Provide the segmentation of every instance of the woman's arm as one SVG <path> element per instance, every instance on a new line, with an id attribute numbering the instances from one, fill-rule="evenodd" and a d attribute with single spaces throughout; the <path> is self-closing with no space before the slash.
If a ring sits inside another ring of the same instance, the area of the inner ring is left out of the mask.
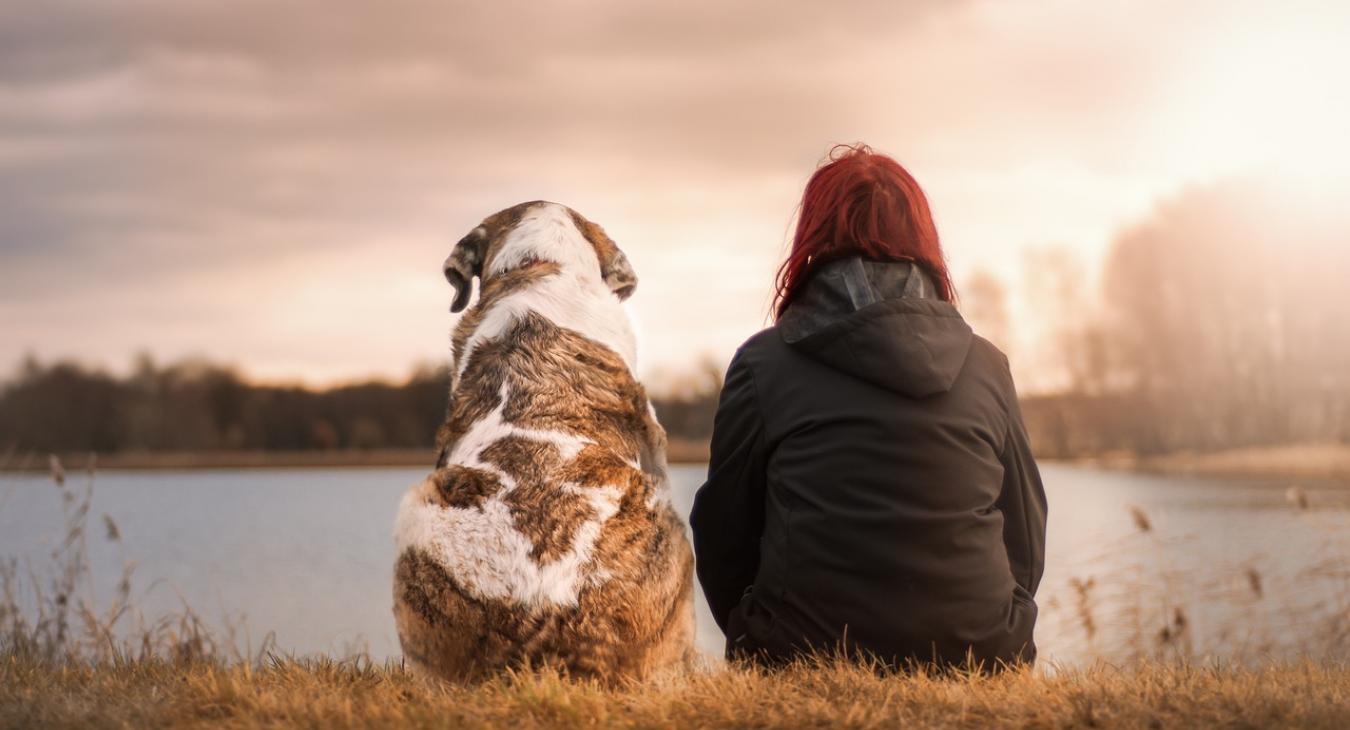
<path id="1" fill-rule="evenodd" d="M 1009 414 L 1009 431 L 1000 459 L 1004 468 L 1003 486 L 997 505 L 1004 517 L 1004 539 L 1014 579 L 1019 586 L 1034 596 L 1044 571 L 1047 504 L 1041 477 L 1033 456 L 1017 398 L 1014 391 Z"/>
<path id="2" fill-rule="evenodd" d="M 729 367 L 716 414 L 712 439 L 708 481 L 697 491 L 690 519 L 696 556 L 697 573 L 715 620 L 725 630 L 727 617 L 739 602 L 745 589 L 753 583 L 759 564 L 759 542 L 764 526 L 766 453 L 763 422 L 752 372 L 738 352 Z"/>

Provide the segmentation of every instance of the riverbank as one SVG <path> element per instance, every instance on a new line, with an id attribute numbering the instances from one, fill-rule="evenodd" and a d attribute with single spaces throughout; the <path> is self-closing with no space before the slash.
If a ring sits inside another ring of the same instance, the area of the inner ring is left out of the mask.
<path id="1" fill-rule="evenodd" d="M 516 727 L 916 727 L 1010 728 L 1017 727 L 1269 727 L 1342 728 L 1350 724 L 1350 667 L 1305 663 L 1254 668 L 1145 665 L 1125 669 L 1101 667 L 1083 671 L 1009 673 L 1000 677 L 882 677 L 850 666 L 803 667 L 772 676 L 732 669 L 714 670 L 649 685 L 609 689 L 548 674 L 526 674 L 470 688 L 430 685 L 400 668 L 326 659 L 266 661 L 263 666 L 132 661 L 117 665 L 47 665 L 0 654 L 0 728 L 55 727 Z"/>
<path id="2" fill-rule="evenodd" d="M 1164 474 L 1223 478 L 1287 480 L 1292 483 L 1301 481 L 1350 483 L 1350 444 L 1299 444 L 1291 445 L 1237 449 L 1206 453 L 1180 453 L 1154 456 L 1112 455 L 1073 460 L 1078 463 L 1108 468 L 1151 472 Z"/>
<path id="3" fill-rule="evenodd" d="M 74 453 L 61 455 L 60 461 L 68 471 L 85 471 L 92 465 L 101 471 L 134 470 L 192 470 L 231 469 L 428 467 L 435 462 L 436 452 L 432 449 L 374 449 L 366 450 L 294 451 L 129 452 L 98 454 Z M 699 464 L 708 462 L 708 445 L 704 442 L 671 439 L 668 451 L 668 461 L 673 464 Z M 50 458 L 44 454 L 29 453 L 24 455 L 0 456 L 0 472 L 47 472 L 50 468 Z"/>

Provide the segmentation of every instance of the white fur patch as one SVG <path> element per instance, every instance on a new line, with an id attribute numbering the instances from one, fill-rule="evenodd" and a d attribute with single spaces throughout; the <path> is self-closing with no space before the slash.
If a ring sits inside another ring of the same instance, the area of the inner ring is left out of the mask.
<path id="1" fill-rule="evenodd" d="M 557 559 L 541 566 L 530 556 L 534 546 L 515 526 L 515 521 L 503 497 L 518 486 L 506 472 L 479 459 L 483 449 L 505 437 L 512 436 L 554 444 L 566 461 L 574 458 L 589 441 L 568 433 L 520 428 L 501 420 L 509 395 L 504 383 L 497 409 L 474 425 L 455 446 L 448 463 L 486 471 L 500 478 L 503 488 L 475 508 L 443 507 L 436 504 L 436 486 L 430 478 L 412 487 L 402 499 L 394 531 L 398 552 L 418 548 L 449 572 L 467 590 L 483 598 L 506 600 L 533 608 L 576 605 L 582 588 L 604 582 L 609 576 L 602 571 L 588 570 L 604 523 L 616 513 L 623 493 L 617 487 L 564 484 L 559 487 L 585 497 L 595 514 L 577 528 L 571 548 Z"/>
<path id="2" fill-rule="evenodd" d="M 569 461 L 576 457 L 583 447 L 594 442 L 586 438 L 559 431 L 547 431 L 523 428 L 506 422 L 501 418 L 510 396 L 508 384 L 504 381 L 498 393 L 499 400 L 498 407 L 473 424 L 469 430 L 457 441 L 447 460 L 447 465 L 459 465 L 492 473 L 499 478 L 508 491 L 516 486 L 514 479 L 496 466 L 479 460 L 482 451 L 503 438 L 514 436 L 551 444 L 558 448 L 562 461 Z"/>
<path id="3" fill-rule="evenodd" d="M 616 352 L 632 372 L 636 372 L 636 339 L 626 309 L 603 280 L 594 248 L 578 229 L 565 208 L 554 203 L 535 207 L 521 219 L 495 254 L 485 278 L 506 271 L 529 261 L 547 261 L 559 264 L 560 272 L 544 278 L 522 291 L 505 296 L 492 305 L 467 341 L 456 365 L 456 377 L 462 375 L 478 345 L 499 336 L 527 314 L 534 313 L 565 329 L 571 330 Z"/>

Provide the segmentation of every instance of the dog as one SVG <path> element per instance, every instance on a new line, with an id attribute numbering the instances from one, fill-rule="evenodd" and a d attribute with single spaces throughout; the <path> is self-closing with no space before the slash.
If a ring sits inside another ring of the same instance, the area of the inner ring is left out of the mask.
<path id="1" fill-rule="evenodd" d="M 564 205 L 536 200 L 506 209 L 487 218 L 456 244 L 443 269 L 455 292 L 451 312 L 462 312 L 470 300 L 473 278 L 480 279 L 479 301 L 460 318 L 452 337 L 454 359 L 449 409 L 437 437 L 439 452 L 435 472 L 404 495 L 397 516 L 394 614 L 405 659 L 416 671 L 452 681 L 476 681 L 516 668 L 547 667 L 602 680 L 644 679 L 679 667 L 693 658 L 692 554 L 682 521 L 671 504 L 666 461 L 666 436 L 635 373 L 636 342 L 623 302 L 632 294 L 638 281 L 624 254 L 600 227 Z"/>

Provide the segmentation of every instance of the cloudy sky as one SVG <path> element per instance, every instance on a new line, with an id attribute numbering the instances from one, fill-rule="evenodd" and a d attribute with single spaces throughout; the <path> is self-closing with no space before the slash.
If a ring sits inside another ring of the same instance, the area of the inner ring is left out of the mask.
<path id="1" fill-rule="evenodd" d="M 439 268 L 452 243 L 490 212 L 540 197 L 566 203 L 603 225 L 627 252 L 642 279 L 632 309 L 641 326 L 644 375 L 676 371 L 707 355 L 720 359 L 765 323 L 771 280 L 801 187 L 831 143 L 863 140 L 901 160 L 928 189 L 958 285 L 981 270 L 1002 279 L 1011 293 L 1020 351 L 1034 352 L 1037 314 L 1026 289 L 1028 251 L 1062 249 L 1081 259 L 1088 274 L 1116 233 L 1187 187 L 1276 167 L 1333 183 L 1348 168 L 1350 14 L 1345 3 L 1131 2 L 633 2 L 335 3 L 331 2 L 49 1 L 8 8 L 0 28 L 0 368 L 12 368 L 25 353 L 82 359 L 120 371 L 142 350 L 164 361 L 194 354 L 236 364 L 257 378 L 325 383 L 367 376 L 402 377 L 413 363 L 447 357 L 450 293 Z"/>

